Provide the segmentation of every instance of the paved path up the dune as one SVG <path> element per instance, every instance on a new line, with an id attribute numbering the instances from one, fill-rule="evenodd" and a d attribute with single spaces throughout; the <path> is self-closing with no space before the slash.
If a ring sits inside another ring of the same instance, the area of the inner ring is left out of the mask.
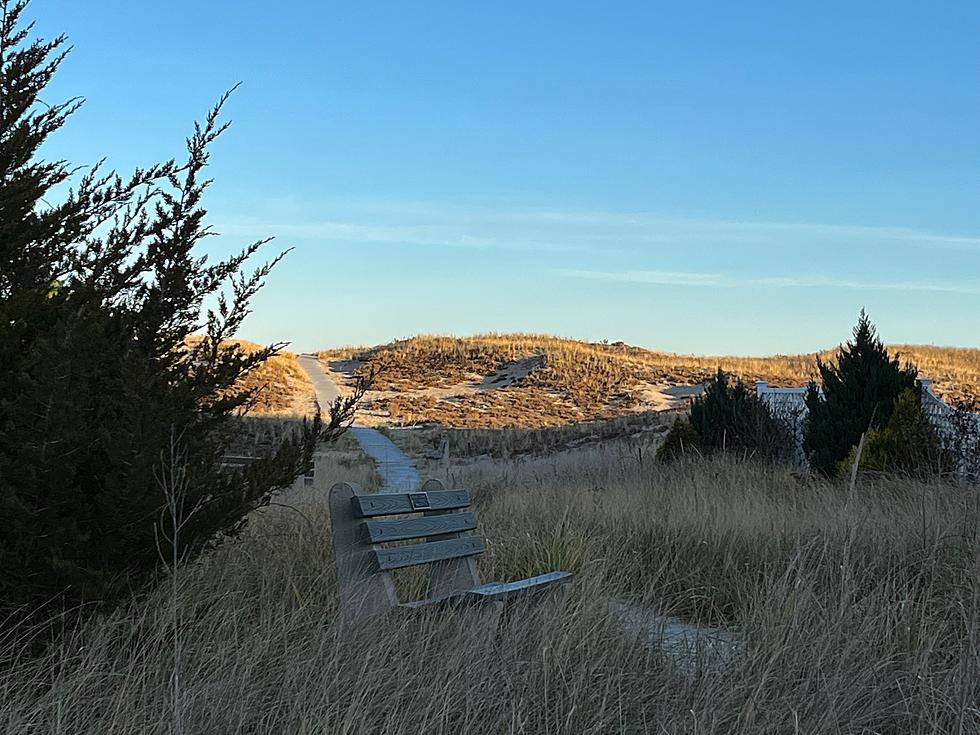
<path id="1" fill-rule="evenodd" d="M 298 355 L 298 362 L 309 377 L 314 387 L 315 392 L 322 411 L 328 410 L 330 405 L 339 397 L 339 391 L 334 383 L 322 369 L 317 358 L 311 355 Z"/>
<path id="2" fill-rule="evenodd" d="M 350 432 L 376 464 L 384 484 L 379 492 L 413 492 L 418 489 L 420 482 L 419 476 L 410 459 L 387 437 L 375 429 L 359 426 L 355 423 Z M 339 395 L 336 385 L 324 372 L 316 357 L 311 355 L 299 355 L 298 360 L 300 365 L 310 378 L 322 409 L 326 411 Z"/>

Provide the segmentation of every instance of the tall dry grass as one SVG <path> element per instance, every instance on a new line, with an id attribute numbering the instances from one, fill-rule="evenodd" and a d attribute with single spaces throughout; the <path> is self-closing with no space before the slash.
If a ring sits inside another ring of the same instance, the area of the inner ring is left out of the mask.
<path id="1" fill-rule="evenodd" d="M 246 537 L 180 570 L 176 597 L 166 587 L 68 635 L 43 660 L 16 659 L 7 640 L 0 684 L 0 731 L 15 733 L 245 732 L 348 733 L 484 732 L 559 733 L 975 733 L 980 728 L 978 490 L 937 482 L 874 480 L 855 489 L 797 477 L 778 467 L 722 459 L 665 466 L 651 463 L 644 437 L 545 456 L 495 462 L 463 460 L 449 471 L 456 483 L 473 491 L 489 550 L 480 563 L 485 578 L 507 579 L 564 567 L 579 572 L 573 595 L 559 607 L 545 605 L 512 611 L 495 635 L 459 614 L 394 616 L 361 629 L 342 626 L 336 619 L 335 581 L 322 495 L 329 483 L 369 471 L 338 467 L 318 474 L 317 487 L 263 512 Z M 696 665 L 686 671 L 670 657 L 621 628 L 606 610 L 612 596 L 735 630 L 743 644 L 728 666 Z M 173 600 L 178 604 L 182 655 L 174 660 Z"/>

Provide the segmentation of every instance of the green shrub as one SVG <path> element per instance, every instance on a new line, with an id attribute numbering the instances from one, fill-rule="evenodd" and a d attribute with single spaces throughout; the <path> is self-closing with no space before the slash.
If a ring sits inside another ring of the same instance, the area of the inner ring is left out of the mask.
<path id="1" fill-rule="evenodd" d="M 774 419 L 766 403 L 739 379 L 729 384 L 728 375 L 719 369 L 716 376 L 707 386 L 704 394 L 692 402 L 690 421 L 701 440 L 703 449 L 710 451 L 725 450 L 755 454 L 767 457 L 780 457 L 788 453 L 792 439 L 787 429 Z"/>
<path id="2" fill-rule="evenodd" d="M 669 460 L 690 449 L 702 452 L 732 451 L 772 458 L 781 458 L 789 455 L 792 441 L 791 431 L 772 416 L 767 405 L 739 379 L 731 383 L 726 373 L 719 369 L 715 377 L 707 386 L 704 394 L 693 399 L 689 420 L 678 419 L 658 452 L 658 458 Z"/>
<path id="3" fill-rule="evenodd" d="M 656 457 L 658 461 L 669 461 L 677 458 L 687 452 L 701 452 L 701 440 L 699 435 L 686 417 L 678 417 L 675 421 L 660 447 L 657 449 Z"/>
<path id="4" fill-rule="evenodd" d="M 948 472 L 954 469 L 949 453 L 944 451 L 937 434 L 921 407 L 921 389 L 905 389 L 896 400 L 887 425 L 871 429 L 866 435 L 859 470 L 919 475 Z M 843 475 L 850 471 L 857 457 L 856 445 L 837 467 L 837 475 Z"/>

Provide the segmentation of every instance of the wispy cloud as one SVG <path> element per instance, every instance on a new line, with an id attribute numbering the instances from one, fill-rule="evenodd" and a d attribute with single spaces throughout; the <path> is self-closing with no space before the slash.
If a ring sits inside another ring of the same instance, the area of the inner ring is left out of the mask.
<path id="1" fill-rule="evenodd" d="M 899 227 L 844 224 L 672 217 L 648 212 L 570 211 L 545 211 L 513 211 L 501 216 L 516 221 L 583 227 L 593 229 L 614 228 L 618 239 L 662 240 L 668 236 L 680 239 L 715 237 L 741 239 L 748 237 L 755 239 L 784 238 L 789 240 L 812 239 L 848 241 L 854 243 L 864 243 L 869 241 L 899 242 L 926 248 L 954 248 L 980 251 L 980 235 L 945 233 Z"/>
<path id="2" fill-rule="evenodd" d="M 259 239 L 271 235 L 284 238 L 292 237 L 330 242 L 390 244 L 469 249 L 500 249 L 551 252 L 587 250 L 591 248 L 558 242 L 502 237 L 482 236 L 444 226 L 428 226 L 367 224 L 339 221 L 321 221 L 302 223 L 261 223 L 242 221 L 230 221 L 214 225 L 215 232 L 225 235 Z"/>
<path id="3" fill-rule="evenodd" d="M 605 271 L 574 269 L 554 269 L 554 273 L 562 277 L 579 278 L 598 281 L 680 286 L 727 288 L 765 287 L 772 288 L 832 288 L 858 290 L 886 290 L 952 293 L 968 295 L 980 295 L 980 284 L 965 282 L 921 281 L 869 281 L 837 277 L 828 275 L 804 275 L 755 277 L 716 273 L 693 272 L 637 271 Z"/>
<path id="4" fill-rule="evenodd" d="M 604 271 L 569 269 L 556 269 L 555 273 L 561 276 L 611 282 L 625 282 L 664 285 L 695 286 L 717 286 L 732 285 L 727 283 L 724 274 L 692 272 L 654 271 Z"/>
<path id="5" fill-rule="evenodd" d="M 805 252 L 815 247 L 842 249 L 900 246 L 922 249 L 957 249 L 980 254 L 980 235 L 938 232 L 891 226 L 675 217 L 652 212 L 533 210 L 512 209 L 506 206 L 446 204 L 419 202 L 385 202 L 328 200 L 305 208 L 292 201 L 278 206 L 278 215 L 228 216 L 215 228 L 224 234 L 258 238 L 269 234 L 330 242 L 367 243 L 490 250 L 495 249 L 540 252 L 628 252 L 651 246 L 696 245 L 715 248 L 754 247 Z M 330 210 L 331 216 L 310 220 L 309 212 Z"/>

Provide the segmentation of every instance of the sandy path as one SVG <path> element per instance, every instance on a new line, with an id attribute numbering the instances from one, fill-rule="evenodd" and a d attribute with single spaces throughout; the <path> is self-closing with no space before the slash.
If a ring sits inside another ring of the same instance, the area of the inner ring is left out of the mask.
<path id="1" fill-rule="evenodd" d="M 390 493 L 399 492 L 414 492 L 419 487 L 420 479 L 417 471 L 409 458 L 387 437 L 378 430 L 355 424 L 349 431 L 369 456 L 373 459 L 384 482 L 380 492 Z M 317 358 L 311 355 L 299 355 L 298 360 L 300 365 L 310 378 L 322 410 L 326 410 L 340 395 L 335 383 L 327 376 Z"/>

